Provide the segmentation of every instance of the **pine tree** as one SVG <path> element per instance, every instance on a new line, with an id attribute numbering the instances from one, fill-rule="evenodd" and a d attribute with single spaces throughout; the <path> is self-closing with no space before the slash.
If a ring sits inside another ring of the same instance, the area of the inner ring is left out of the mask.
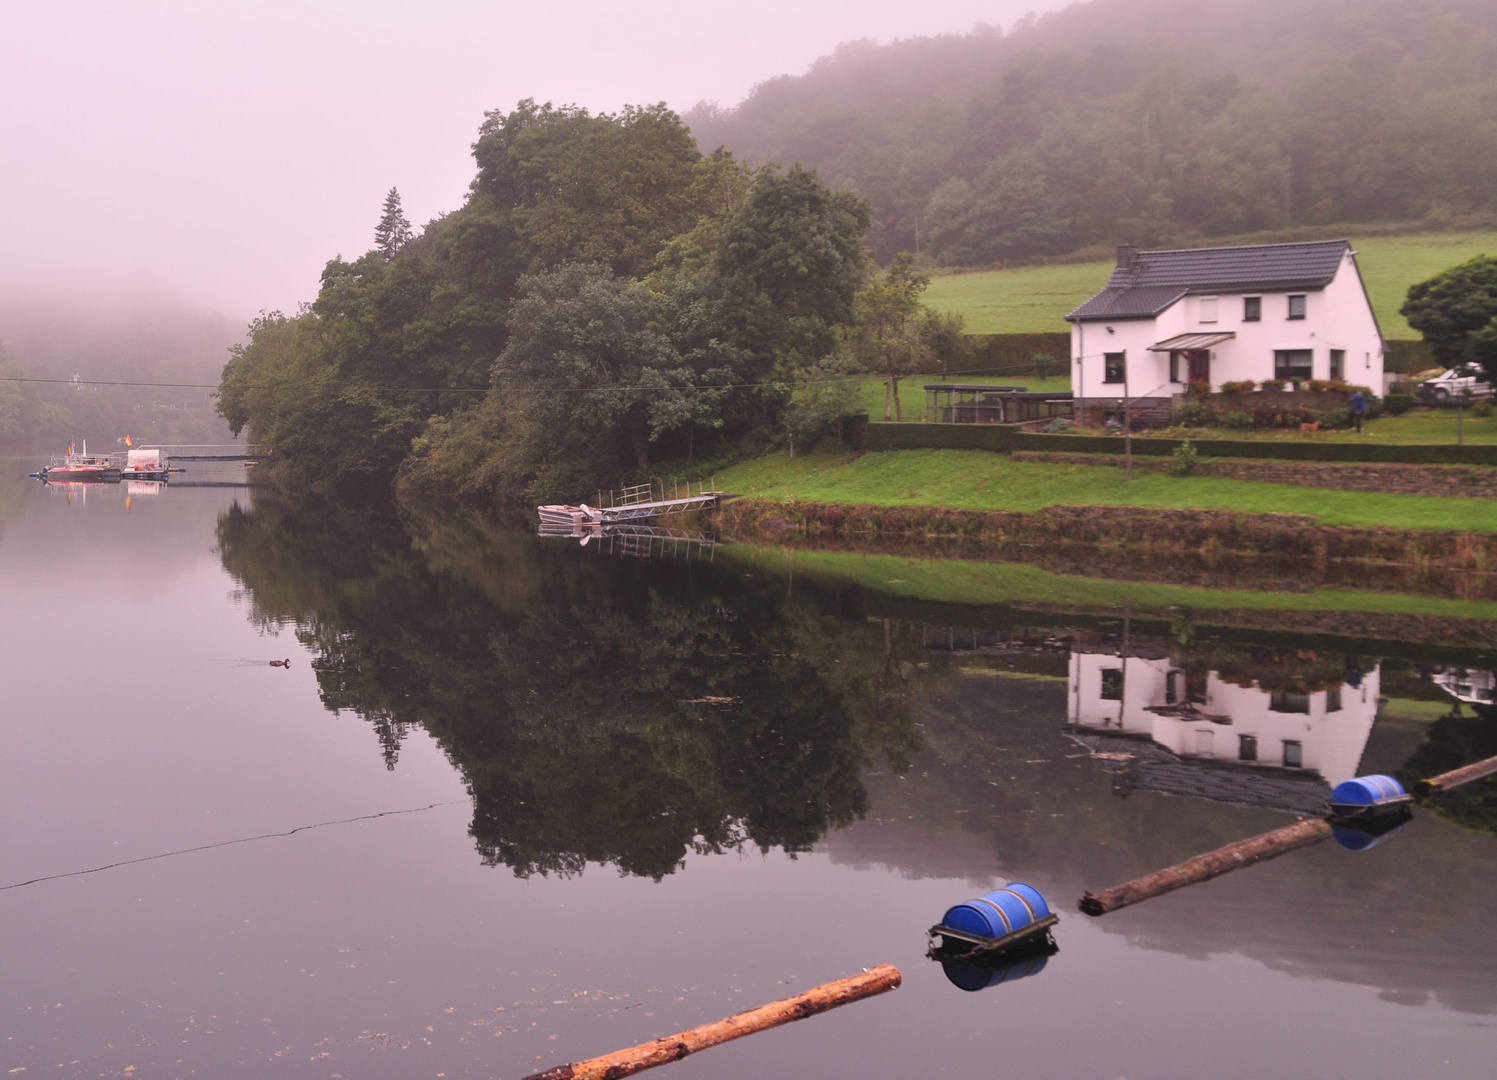
<path id="1" fill-rule="evenodd" d="M 382 215 L 375 234 L 376 246 L 385 259 L 392 259 L 401 247 L 410 241 L 413 234 L 409 223 L 403 213 L 400 197 L 397 188 L 392 187 L 385 198 Z"/>

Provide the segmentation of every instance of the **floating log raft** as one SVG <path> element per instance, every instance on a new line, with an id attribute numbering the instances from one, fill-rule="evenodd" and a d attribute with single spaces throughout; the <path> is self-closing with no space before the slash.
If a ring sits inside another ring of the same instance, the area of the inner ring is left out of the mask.
<path id="1" fill-rule="evenodd" d="M 1425 797 L 1447 791 L 1453 788 L 1497 773 L 1497 757 L 1492 757 L 1439 775 L 1435 777 L 1418 781 L 1415 786 L 1416 794 Z"/>
<path id="2" fill-rule="evenodd" d="M 524 1080 L 616 1080 L 646 1069 L 680 1060 L 693 1053 L 728 1041 L 814 1015 L 848 1003 L 895 989 L 902 983 L 901 973 L 894 965 L 883 964 L 860 974 L 816 987 L 801 994 L 686 1031 L 603 1056 L 560 1066 L 529 1076 Z"/>
<path id="3" fill-rule="evenodd" d="M 1287 853 L 1322 841 L 1333 836 L 1331 824 L 1323 820 L 1309 819 L 1193 857 L 1182 862 L 1096 894 L 1087 891 L 1077 905 L 1083 913 L 1096 916 Z"/>

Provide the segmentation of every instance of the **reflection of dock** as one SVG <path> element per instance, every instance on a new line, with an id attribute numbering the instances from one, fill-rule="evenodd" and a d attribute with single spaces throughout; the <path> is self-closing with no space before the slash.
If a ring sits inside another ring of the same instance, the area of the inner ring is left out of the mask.
<path id="1" fill-rule="evenodd" d="M 719 541 L 716 535 L 639 523 L 575 523 L 568 525 L 543 521 L 538 534 L 543 537 L 561 537 L 577 539 L 583 547 L 594 542 L 598 550 L 623 557 L 650 558 L 690 558 L 695 554 L 699 559 L 705 551 L 710 562 Z"/>

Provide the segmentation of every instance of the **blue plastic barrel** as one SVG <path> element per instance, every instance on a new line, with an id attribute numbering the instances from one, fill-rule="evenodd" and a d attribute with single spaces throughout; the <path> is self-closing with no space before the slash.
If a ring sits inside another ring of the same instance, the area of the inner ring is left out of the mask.
<path id="1" fill-rule="evenodd" d="M 1333 790 L 1330 801 L 1333 807 L 1374 807 L 1405 797 L 1406 793 L 1401 784 L 1391 776 L 1375 774 L 1344 781 Z"/>
<path id="2" fill-rule="evenodd" d="M 942 962 L 943 971 L 950 982 L 962 990 L 972 992 L 1039 974 L 1044 969 L 1051 953 L 1044 953 L 997 966 L 982 966 L 954 961 Z"/>
<path id="3" fill-rule="evenodd" d="M 962 903 L 948 909 L 941 921 L 942 926 L 981 938 L 990 939 L 1002 938 L 1031 926 L 1050 915 L 1048 904 L 1038 890 L 1026 884 L 1015 882 L 979 898 Z"/>

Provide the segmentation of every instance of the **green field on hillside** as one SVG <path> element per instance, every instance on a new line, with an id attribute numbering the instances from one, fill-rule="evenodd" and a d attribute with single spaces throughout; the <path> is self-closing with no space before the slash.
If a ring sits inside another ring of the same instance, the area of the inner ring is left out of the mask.
<path id="1" fill-rule="evenodd" d="M 780 452 L 732 467 L 716 476 L 721 489 L 735 494 L 850 504 L 945 507 L 980 510 L 1035 511 L 1060 504 L 1215 509 L 1254 513 L 1299 514 L 1328 525 L 1497 532 L 1497 500 L 1355 492 L 1196 475 L 1184 477 L 1137 469 L 1129 482 L 1120 467 L 1022 462 L 984 451 L 923 449 L 861 454 L 824 442 L 816 451 L 791 458 Z"/>
<path id="2" fill-rule="evenodd" d="M 1104 285 L 1113 267 L 1112 261 L 1103 261 L 934 276 L 925 300 L 936 309 L 964 314 L 967 332 L 977 334 L 1065 332 L 1064 315 Z M 1410 286 L 1446 268 L 1481 254 L 1497 255 L 1497 231 L 1450 234 L 1423 234 L 1353 238 L 1359 265 L 1384 336 L 1390 339 L 1414 339 L 1419 336 L 1398 313 Z"/>
<path id="3" fill-rule="evenodd" d="M 1064 375 L 1045 378 L 1014 376 L 979 376 L 957 375 L 946 381 L 956 383 L 992 385 L 1022 385 L 1030 392 L 1067 393 L 1071 391 L 1070 378 Z M 941 383 L 941 376 L 932 374 L 907 377 L 900 380 L 899 395 L 905 422 L 924 421 L 925 386 Z M 885 399 L 885 380 L 871 376 L 862 382 L 862 404 L 871 420 L 884 419 Z"/>

